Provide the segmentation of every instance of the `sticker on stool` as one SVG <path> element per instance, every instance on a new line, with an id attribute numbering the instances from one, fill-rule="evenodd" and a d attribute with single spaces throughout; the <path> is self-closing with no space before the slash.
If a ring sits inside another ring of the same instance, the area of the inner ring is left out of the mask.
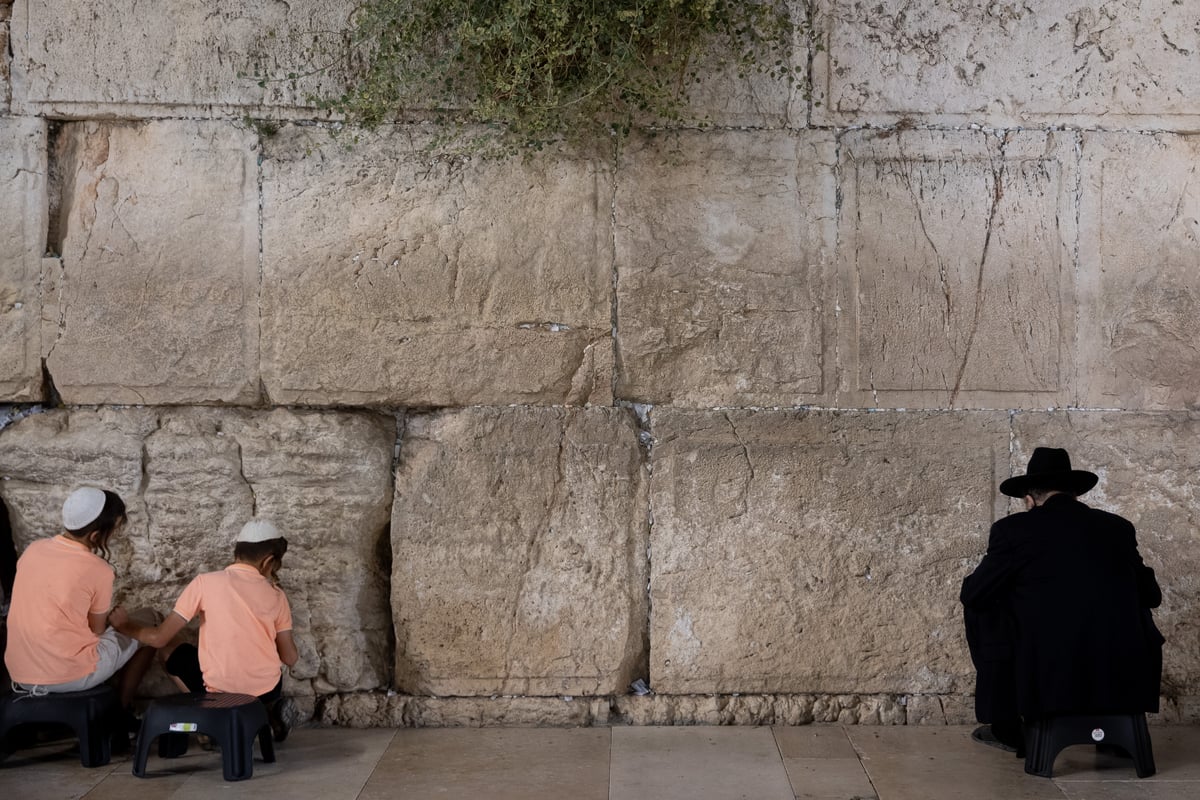
<path id="1" fill-rule="evenodd" d="M 1105 737 L 1105 731 L 1100 728 L 1095 728 L 1091 733 L 1092 739 L 1096 742 L 1101 742 Z"/>
<path id="2" fill-rule="evenodd" d="M 174 732 L 196 732 L 198 729 L 198 723 L 182 722 L 178 722 L 176 723 L 171 723 L 168 727 L 169 731 Z"/>

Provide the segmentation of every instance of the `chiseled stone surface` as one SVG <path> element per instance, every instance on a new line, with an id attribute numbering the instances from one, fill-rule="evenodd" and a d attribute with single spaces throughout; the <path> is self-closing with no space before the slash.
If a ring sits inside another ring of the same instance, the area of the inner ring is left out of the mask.
<path id="1" fill-rule="evenodd" d="M 659 693 L 776 692 L 956 693 L 970 690 L 974 678 L 963 635 L 958 596 L 961 581 L 985 548 L 987 532 L 999 507 L 995 487 L 1008 468 L 1009 425 L 1006 413 L 888 412 L 688 411 L 660 408 L 653 410 L 651 574 L 650 685 Z"/>
<path id="2" fill-rule="evenodd" d="M 193 575 L 230 564 L 234 538 L 241 525 L 254 514 L 274 519 L 290 542 L 280 578 L 292 608 L 301 658 L 289 677 L 288 692 L 299 695 L 386 687 L 391 659 L 386 553 L 391 497 L 391 465 L 397 425 L 392 417 L 363 413 L 225 410 L 202 408 L 101 410 L 52 411 L 31 415 L 0 431 L 0 492 L 10 509 L 18 547 L 59 530 L 61 502 L 79 484 L 99 485 L 119 492 L 128 506 L 129 522 L 112 546 L 119 601 L 131 607 L 150 607 L 166 612 Z"/>
<path id="3" fill-rule="evenodd" d="M 361 139 L 349 150 L 317 128 L 288 127 L 268 142 L 264 176 L 263 378 L 273 402 L 316 404 L 399 404 L 409 406 L 527 403 L 609 404 L 612 396 L 611 287 L 611 170 L 602 164 L 547 153 L 528 160 L 447 160 L 423 151 L 424 129 L 398 128 Z"/>
<path id="4" fill-rule="evenodd" d="M 0 117 L 0 343 L 0 401 L 26 401 L 42 399 L 40 353 L 41 298 L 38 285 L 47 226 L 47 181 L 46 126 L 42 119 Z M 3 38 L 0 34 L 0 53 L 3 49 Z"/>
<path id="5" fill-rule="evenodd" d="M 634 418 L 623 409 L 519 408 L 475 408 L 412 416 L 407 419 L 396 482 L 392 532 L 394 559 L 391 596 L 396 636 L 396 685 L 403 692 L 438 695 L 594 695 L 623 691 L 645 664 L 647 526 L 645 465 Z"/>
<path id="6" fill-rule="evenodd" d="M 9 51 L 11 9 L 10 4 L 0 0 L 0 114 L 7 112 L 11 96 L 10 76 L 11 72 L 11 55 Z"/>
<path id="7" fill-rule="evenodd" d="M 1200 112 L 1200 97 L 1193 89 L 1200 81 L 1200 38 L 1193 6 L 1171 0 L 1087 0 L 1075 3 L 1041 0 L 1018 3 L 912 3 L 907 0 L 820 0 L 817 27 L 827 44 L 814 58 L 814 118 L 825 124 L 884 124 L 908 116 L 930 116 L 945 122 L 970 121 L 988 124 L 1034 124 L 1068 119 L 1085 124 L 1090 123 L 1193 127 Z"/>
<path id="8" fill-rule="evenodd" d="M 1200 136 L 1087 133 L 1083 137 L 1082 192 L 1080 230 L 1079 405 L 1092 408 L 1151 409 L 1192 409 L 1200 407 L 1200 276 L 1195 268 L 1200 259 L 1200 181 L 1195 180 L 1200 151 Z"/>
<path id="9" fill-rule="evenodd" d="M 839 344 L 843 371 L 839 405 L 850 407 L 1046 407 L 1069 402 L 1074 333 L 1073 275 L 1075 163 L 1073 136 L 1059 132 L 901 131 L 847 133 L 842 140 L 842 203 L 839 257 L 842 287 Z"/>
<path id="10" fill-rule="evenodd" d="M 62 181 L 62 201 L 56 228 L 63 267 L 53 305 L 44 313 L 53 329 L 42 336 L 48 368 L 64 400 L 71 404 L 114 403 L 174 404 L 223 402 L 246 403 L 258 400 L 258 237 L 257 170 L 253 136 L 227 124 L 189 121 L 126 124 L 106 122 L 70 123 L 60 133 L 56 158 Z"/>
<path id="11" fill-rule="evenodd" d="M 1019 413 L 1014 420 L 1013 472 L 1022 473 L 1035 446 L 1067 447 L 1074 467 L 1095 472 L 1101 478 L 1096 488 L 1082 497 L 1085 503 L 1122 515 L 1136 525 L 1140 552 L 1146 564 L 1155 569 L 1164 597 L 1162 606 L 1154 612 L 1155 622 L 1165 637 L 1162 695 L 1169 700 L 1191 699 L 1200 680 L 1200 639 L 1197 635 L 1196 609 L 1200 604 L 1200 534 L 1194 521 L 1200 512 L 1200 454 L 1195 445 L 1200 432 L 1200 420 L 1188 413 L 1066 412 L 1051 413 Z M 1164 706 L 1164 717 L 1196 718 L 1195 711 L 1173 704 Z"/>
<path id="12" fill-rule="evenodd" d="M 688 406 L 759 405 L 792 406 L 823 399 L 833 358 L 826 346 L 832 335 L 834 304 L 831 277 L 835 209 L 834 140 L 828 132 L 724 131 L 707 133 L 681 132 L 631 143 L 619 170 L 615 210 L 618 281 L 619 396 L 635 400 Z"/>
<path id="13" fill-rule="evenodd" d="M 355 5 L 347 0 L 215 0 L 203 3 L 164 0 L 148 3 L 137 0 L 96 0 L 86 3 L 65 3 L 54 0 L 15 0 L 13 21 L 13 106 L 24 113 L 74 117 L 118 115 L 122 117 L 178 115 L 239 117 L 246 113 L 314 113 L 311 96 L 335 96 L 342 79 L 340 68 L 345 62 L 341 31 Z M 295 80 L 285 79 L 290 72 L 302 76 Z"/>

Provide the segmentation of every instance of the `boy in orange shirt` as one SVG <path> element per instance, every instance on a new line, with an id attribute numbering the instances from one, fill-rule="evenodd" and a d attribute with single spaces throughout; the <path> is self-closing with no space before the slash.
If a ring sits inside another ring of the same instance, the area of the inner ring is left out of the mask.
<path id="1" fill-rule="evenodd" d="M 288 543 L 270 521 L 254 519 L 244 525 L 235 542 L 234 563 L 222 570 L 198 575 L 182 592 L 171 614 L 155 628 L 134 624 L 122 610 L 114 610 L 114 626 L 139 641 L 159 648 L 168 673 L 191 692 L 224 692 L 256 695 L 267 705 L 276 741 L 283 741 L 288 732 L 279 712 L 282 693 L 281 663 L 291 667 L 299 658 L 294 641 L 290 608 L 285 593 L 277 586 L 277 574 Z M 177 633 L 195 616 L 200 616 L 199 647 L 176 641 Z"/>
<path id="2" fill-rule="evenodd" d="M 153 659 L 154 651 L 115 630 L 115 618 L 126 616 L 112 607 L 114 571 L 108 560 L 108 544 L 126 523 L 126 507 L 117 493 L 93 487 L 82 487 L 70 493 L 62 508 L 63 531 L 59 535 L 31 542 L 18 561 L 7 622 L 8 636 L 5 661 L 15 689 L 37 695 L 88 690 L 117 675 L 120 702 L 128 717 L 136 688 Z"/>

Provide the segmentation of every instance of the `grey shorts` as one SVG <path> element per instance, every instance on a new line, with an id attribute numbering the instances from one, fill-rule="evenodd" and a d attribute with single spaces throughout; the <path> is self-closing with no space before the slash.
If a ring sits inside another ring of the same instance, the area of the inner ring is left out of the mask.
<path id="1" fill-rule="evenodd" d="M 49 685 L 14 683 L 14 686 L 35 695 L 81 691 L 92 688 L 108 680 L 129 661 L 140 646 L 136 640 L 124 635 L 109 626 L 99 638 L 97 647 L 98 657 L 96 668 L 90 675 L 65 683 Z"/>

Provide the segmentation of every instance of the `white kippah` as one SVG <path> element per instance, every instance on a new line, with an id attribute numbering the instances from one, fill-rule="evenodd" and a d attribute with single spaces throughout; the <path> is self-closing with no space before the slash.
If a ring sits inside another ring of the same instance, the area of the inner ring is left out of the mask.
<path id="1" fill-rule="evenodd" d="M 263 519 L 252 519 L 244 525 L 236 538 L 236 542 L 255 543 L 280 538 L 281 535 L 277 528 L 271 521 Z"/>
<path id="2" fill-rule="evenodd" d="M 82 487 L 72 492 L 64 503 L 62 511 L 62 518 L 64 526 L 68 531 L 76 531 L 82 529 L 97 519 L 103 510 L 105 503 L 105 495 L 102 490 L 92 487 Z"/>

